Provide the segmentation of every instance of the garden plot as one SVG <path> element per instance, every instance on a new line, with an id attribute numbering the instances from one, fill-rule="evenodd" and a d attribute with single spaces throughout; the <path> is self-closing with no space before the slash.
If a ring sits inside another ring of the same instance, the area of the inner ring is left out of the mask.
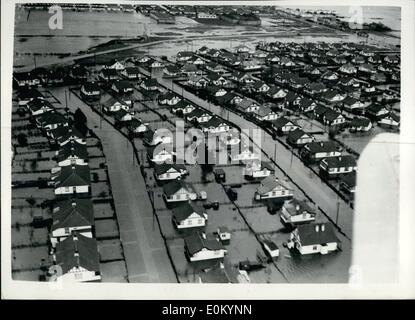
<path id="1" fill-rule="evenodd" d="M 240 165 L 229 165 L 225 166 L 216 166 L 215 169 L 222 169 L 225 171 L 226 177 L 226 181 L 223 183 L 227 185 L 243 183 L 247 181 L 244 177 L 243 174 L 243 170 L 244 166 Z"/>
<path id="2" fill-rule="evenodd" d="M 13 182 L 18 181 L 32 181 L 40 179 L 49 179 L 51 175 L 50 172 L 45 172 L 29 173 L 15 172 L 17 173 L 12 173 L 12 180 Z"/>
<path id="3" fill-rule="evenodd" d="M 103 151 L 97 146 L 91 146 L 87 148 L 88 156 L 91 157 L 104 157 Z"/>
<path id="4" fill-rule="evenodd" d="M 227 227 L 231 232 L 241 230 L 248 230 L 248 228 L 234 205 L 230 204 L 220 205 L 219 210 L 209 209 L 205 212 L 208 214 L 208 222 L 206 228 L 206 233 L 216 233 L 219 227 Z"/>
<path id="5" fill-rule="evenodd" d="M 114 261 L 112 262 L 100 263 L 100 267 L 101 277 L 102 277 L 101 282 L 125 283 L 127 283 L 127 272 L 126 268 L 125 263 L 124 261 Z"/>
<path id="6" fill-rule="evenodd" d="M 114 239 L 112 240 L 100 240 L 97 242 L 98 246 L 98 250 L 100 258 L 100 262 L 102 262 L 114 260 L 123 260 L 123 251 L 121 243 L 119 239 Z"/>
<path id="7" fill-rule="evenodd" d="M 93 203 L 94 217 L 96 219 L 109 218 L 113 218 L 114 216 L 114 211 L 110 203 L 108 202 L 106 203 Z"/>
<path id="8" fill-rule="evenodd" d="M 110 190 L 109 186 L 107 182 L 99 182 L 95 183 L 92 183 L 91 185 L 92 193 L 92 197 L 95 198 L 101 198 L 106 197 L 110 195 Z"/>
<path id="9" fill-rule="evenodd" d="M 193 185 L 198 194 L 199 193 L 204 190 L 207 194 L 207 201 L 211 201 L 212 202 L 217 201 L 221 204 L 226 203 L 230 203 L 230 201 L 228 197 L 224 191 L 223 187 L 219 184 L 215 182 L 211 182 L 213 183 L 201 184 L 195 184 Z"/>
<path id="10" fill-rule="evenodd" d="M 94 147 L 96 147 L 98 143 L 99 145 L 99 140 L 98 140 L 94 137 L 87 137 L 86 140 L 86 144 L 89 151 L 89 148 Z"/>
<path id="11" fill-rule="evenodd" d="M 159 220 L 162 234 L 168 239 L 180 238 L 182 235 L 176 229 L 172 220 L 172 215 L 173 215 L 172 211 L 167 209 L 168 210 L 157 210 L 156 213 Z"/>
<path id="12" fill-rule="evenodd" d="M 51 264 L 50 260 L 51 258 L 48 251 L 49 251 L 47 246 L 43 246 L 41 247 L 32 247 L 16 249 L 12 249 L 12 271 L 16 271 L 23 270 L 27 271 L 28 269 L 37 270 L 41 269 L 42 263 L 46 266 Z"/>
<path id="13" fill-rule="evenodd" d="M 280 220 L 279 214 L 271 215 L 267 210 L 267 206 L 258 207 L 247 209 L 241 209 L 242 216 L 244 216 L 248 223 L 257 234 L 260 233 L 281 232 L 283 230 L 285 230 L 285 228 Z"/>
<path id="14" fill-rule="evenodd" d="M 42 270 L 38 269 L 37 270 L 27 271 L 20 271 L 12 270 L 12 279 L 18 281 L 39 281 L 40 277 L 44 275 L 44 273 Z"/>
<path id="15" fill-rule="evenodd" d="M 49 239 L 48 232 L 46 228 L 34 228 L 30 225 L 28 226 L 23 226 L 18 228 L 14 228 L 12 235 L 12 248 L 17 247 L 16 248 L 24 246 L 35 246 L 33 247 L 40 246 L 46 245 Z"/>
<path id="16" fill-rule="evenodd" d="M 249 231 L 236 231 L 232 233 L 232 237 L 229 244 L 226 248 L 228 252 L 227 255 L 229 259 L 232 264 L 236 264 L 240 262 L 245 260 L 256 261 L 257 251 L 263 252 L 261 246 L 255 237 L 254 234 Z"/>
<path id="17" fill-rule="evenodd" d="M 238 199 L 234 202 L 236 203 L 238 207 L 248 207 L 255 206 L 253 207 L 263 206 L 264 204 L 259 201 L 254 200 L 255 194 L 256 191 L 259 186 L 260 185 L 256 183 L 254 184 L 245 184 L 243 185 L 239 188 L 234 188 L 234 189 L 238 194 Z"/>
<path id="18" fill-rule="evenodd" d="M 107 174 L 105 170 L 106 169 L 92 169 L 91 171 L 90 169 L 91 175 L 91 181 L 95 182 L 96 180 L 94 179 L 97 179 L 97 183 L 99 180 L 100 182 L 107 181 Z"/>
<path id="19" fill-rule="evenodd" d="M 378 126 L 376 126 L 368 133 L 350 133 L 348 129 L 343 133 L 336 135 L 336 139 L 337 139 L 349 147 L 356 152 L 360 154 L 361 154 L 366 146 L 370 141 L 373 138 L 378 134 L 382 133 L 387 132 L 386 130 Z"/>
<path id="20" fill-rule="evenodd" d="M 163 192 L 162 188 L 154 188 L 154 206 L 156 210 L 163 210 L 167 209 L 167 206 L 165 201 L 163 197 Z"/>
<path id="21" fill-rule="evenodd" d="M 42 215 L 45 219 L 51 217 L 51 214 L 48 209 L 44 209 L 37 207 L 22 207 L 20 208 L 13 208 L 11 211 L 11 222 L 13 227 L 17 229 L 18 224 L 19 225 L 24 225 L 31 224 L 34 216 L 37 216 Z"/>
<path id="22" fill-rule="evenodd" d="M 38 135 L 40 136 L 28 136 L 27 139 L 28 144 L 47 143 L 49 143 L 49 141 L 46 137 L 42 136 Z"/>
<path id="23" fill-rule="evenodd" d="M 201 166 L 197 165 L 186 165 L 186 168 L 189 174 L 186 178 L 185 180 L 188 182 L 194 183 L 198 183 L 202 181 L 202 170 Z M 206 182 L 212 182 L 214 181 L 214 177 L 213 173 L 210 173 L 206 175 Z"/>
<path id="24" fill-rule="evenodd" d="M 28 188 L 16 188 L 12 189 L 13 204 L 15 204 L 15 198 L 26 199 L 32 198 L 36 200 L 38 204 L 39 203 L 46 199 L 53 199 L 54 197 L 54 192 L 52 188 L 39 188 L 32 187 Z"/>
<path id="25" fill-rule="evenodd" d="M 115 219 L 107 219 L 103 220 L 96 220 L 95 223 L 95 229 L 96 237 L 97 239 L 104 238 L 115 238 L 119 237 L 119 233 L 117 224 Z"/>
<path id="26" fill-rule="evenodd" d="M 89 165 L 90 169 L 99 169 L 102 163 L 106 164 L 106 159 L 103 157 L 99 157 L 101 158 L 90 158 L 89 161 Z"/>

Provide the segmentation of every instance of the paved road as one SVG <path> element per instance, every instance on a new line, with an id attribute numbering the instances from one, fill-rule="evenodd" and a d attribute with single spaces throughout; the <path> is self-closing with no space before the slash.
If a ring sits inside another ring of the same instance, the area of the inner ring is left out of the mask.
<path id="1" fill-rule="evenodd" d="M 326 212 L 335 223 L 337 220 L 337 224 L 346 235 L 351 239 L 352 233 L 353 211 L 346 202 L 341 199 L 332 189 L 307 167 L 297 157 L 293 156 L 291 151 L 285 148 L 285 146 L 278 142 L 273 140 L 269 134 L 261 130 L 262 135 L 261 140 L 261 148 L 265 154 L 273 158 L 276 149 L 276 162 L 290 177 L 290 178 L 304 190 L 316 204 Z M 162 74 L 152 74 L 158 78 L 159 83 L 169 88 L 198 105 L 210 110 L 212 112 L 225 118 L 227 117 L 227 113 L 224 114 L 224 109 L 218 106 L 201 99 L 177 85 L 172 85 L 172 80 L 168 79 L 162 78 Z M 257 125 L 232 112 L 229 112 L 229 121 L 243 129 L 256 129 Z M 142 72 L 149 75 L 147 71 L 142 68 Z M 339 208 L 339 214 L 337 219 L 337 205 Z"/>
<path id="2" fill-rule="evenodd" d="M 132 146 L 125 137 L 106 122 L 102 120 L 102 128 L 99 128 L 101 118 L 73 94 L 69 94 L 68 99 L 68 106 L 74 109 L 80 107 L 88 119 L 88 125 L 97 135 L 101 140 L 106 157 L 115 205 L 128 272 L 129 282 L 176 283 L 177 281 L 171 264 L 157 223 L 153 223 L 153 213 L 146 189 L 145 182 L 137 164 L 133 159 Z M 57 96 L 60 101 L 64 101 L 63 89 L 51 89 L 52 93 Z"/>

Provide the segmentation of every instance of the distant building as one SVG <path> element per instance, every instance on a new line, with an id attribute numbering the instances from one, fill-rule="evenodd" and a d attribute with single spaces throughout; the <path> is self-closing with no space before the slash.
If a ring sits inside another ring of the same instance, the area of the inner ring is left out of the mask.
<path id="1" fill-rule="evenodd" d="M 219 239 L 214 236 L 210 234 L 207 235 L 203 233 L 197 232 L 185 237 L 185 252 L 186 256 L 191 262 L 215 259 L 222 259 L 226 256 L 227 251 Z"/>

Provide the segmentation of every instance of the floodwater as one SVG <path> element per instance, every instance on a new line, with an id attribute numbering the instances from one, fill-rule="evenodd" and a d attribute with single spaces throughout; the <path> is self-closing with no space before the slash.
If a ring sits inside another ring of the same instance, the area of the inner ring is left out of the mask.
<path id="1" fill-rule="evenodd" d="M 19 67 L 34 66 L 35 62 L 39 64 L 54 61 L 59 62 L 59 55 L 68 54 L 76 54 L 89 48 L 109 41 L 113 39 L 138 37 L 143 35 L 178 38 L 183 38 L 183 42 L 168 42 L 150 47 L 150 54 L 161 54 L 169 56 L 180 50 L 195 50 L 204 45 L 214 48 L 231 48 L 243 43 L 253 46 L 260 41 L 287 41 L 310 42 L 323 41 L 328 42 L 339 41 L 339 37 L 345 41 L 359 41 L 356 36 L 345 34 L 321 34 L 321 30 L 316 30 L 315 34 L 308 26 L 304 28 L 292 26 L 288 27 L 281 26 L 277 19 L 267 18 L 262 18 L 262 25 L 258 27 L 232 26 L 215 26 L 201 24 L 189 18 L 183 17 L 176 17 L 176 24 L 172 25 L 158 24 L 154 20 L 139 13 L 133 12 L 83 12 L 63 11 L 63 28 L 53 30 L 49 28 L 49 20 L 52 14 L 45 10 L 29 10 L 22 8 L 16 8 L 14 47 L 14 66 L 17 71 Z M 386 16 L 389 11 L 376 7 L 369 12 L 373 17 Z M 390 20 L 395 21 L 400 14 L 394 10 Z M 383 44 L 390 43 L 392 38 L 382 40 Z M 297 32 L 307 33 L 298 37 Z M 254 33 L 262 33 L 260 36 Z M 393 42 L 399 42 L 398 38 Z M 33 54 L 37 54 L 35 59 Z M 200 40 L 201 35 L 204 39 Z"/>

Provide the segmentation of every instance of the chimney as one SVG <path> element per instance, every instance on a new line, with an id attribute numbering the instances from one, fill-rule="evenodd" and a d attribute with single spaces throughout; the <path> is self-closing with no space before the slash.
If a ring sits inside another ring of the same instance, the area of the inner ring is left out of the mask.
<path id="1" fill-rule="evenodd" d="M 201 235 L 203 239 L 206 239 L 206 235 L 207 234 L 203 233 Z"/>
<path id="2" fill-rule="evenodd" d="M 322 224 L 321 227 L 321 231 L 324 232 L 325 230 L 325 224 Z"/>
<path id="3" fill-rule="evenodd" d="M 74 200 L 72 200 L 72 207 L 75 208 L 76 206 L 76 201 Z"/>
<path id="4" fill-rule="evenodd" d="M 315 225 L 315 232 L 319 232 L 319 225 L 317 225 L 319 224 Z"/>
<path id="5" fill-rule="evenodd" d="M 300 210 L 300 206 L 298 203 L 295 208 L 297 212 L 298 211 Z"/>

